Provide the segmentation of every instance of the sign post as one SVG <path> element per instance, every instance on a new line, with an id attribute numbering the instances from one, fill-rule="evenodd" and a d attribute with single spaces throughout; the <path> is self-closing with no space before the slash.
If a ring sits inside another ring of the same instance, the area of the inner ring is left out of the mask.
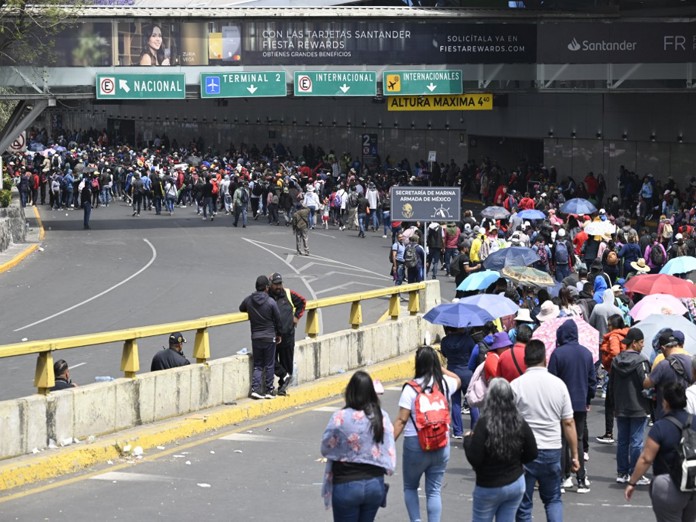
<path id="1" fill-rule="evenodd" d="M 337 97 L 360 96 L 376 96 L 377 87 L 376 73 L 372 71 L 298 71 L 294 73 L 294 92 L 296 96 L 326 96 Z"/>
<path id="2" fill-rule="evenodd" d="M 286 75 L 285 71 L 266 71 L 263 72 L 204 73 L 200 75 L 200 92 L 201 98 L 248 98 L 271 97 L 283 97 L 287 96 Z"/>
<path id="3" fill-rule="evenodd" d="M 172 73 L 150 74 L 97 74 L 96 79 L 96 99 L 107 100 L 172 99 L 186 99 L 186 89 L 185 74 Z"/>
<path id="4" fill-rule="evenodd" d="M 383 95 L 388 96 L 411 96 L 453 94 L 458 95 L 463 93 L 462 70 L 446 69 L 443 70 L 386 71 L 383 74 Z"/>
<path id="5" fill-rule="evenodd" d="M 460 187 L 429 187 L 407 186 L 394 186 L 391 190 L 391 213 L 393 221 L 456 221 L 460 219 L 461 213 L 461 204 Z"/>

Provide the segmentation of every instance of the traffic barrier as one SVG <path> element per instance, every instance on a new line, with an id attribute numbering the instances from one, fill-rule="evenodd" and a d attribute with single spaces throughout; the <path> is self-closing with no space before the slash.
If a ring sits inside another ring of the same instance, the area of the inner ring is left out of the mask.
<path id="1" fill-rule="evenodd" d="M 51 440 L 60 445 L 74 442 L 233 402 L 248 396 L 252 364 L 251 355 L 238 355 L 211 360 L 208 328 L 247 321 L 247 314 L 235 313 L 173 323 L 2 346 L 0 350 L 0 358 L 38 353 L 35 382 L 40 394 L 0 403 L 0 413 L 4 434 L 0 441 L 0 459 L 21 455 L 46 448 Z M 307 339 L 296 342 L 296 359 L 300 384 L 395 358 L 415 350 L 429 334 L 434 339 L 441 331 L 441 327 L 424 322 L 418 312 L 440 303 L 439 281 L 419 283 L 343 295 L 307 302 Z M 125 378 L 82 386 L 55 393 L 46 393 L 53 385 L 53 351 L 110 343 L 115 341 L 123 342 L 121 366 Z M 198 364 L 157 372 L 139 374 L 138 340 L 177 331 L 195 330 L 194 354 Z M 309 316 L 322 308 L 350 303 L 349 329 L 319 336 L 318 319 Z M 361 301 L 389 296 L 388 313 L 392 320 L 366 325 L 362 322 Z M 400 317 L 400 293 L 408 293 L 408 316 Z"/>

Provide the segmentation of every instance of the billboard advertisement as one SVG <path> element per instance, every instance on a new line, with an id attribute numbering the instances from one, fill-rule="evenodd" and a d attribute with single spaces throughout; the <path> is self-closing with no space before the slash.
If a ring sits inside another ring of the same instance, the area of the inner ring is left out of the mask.
<path id="1" fill-rule="evenodd" d="M 654 22 L 629 22 L 611 23 L 581 22 L 543 23 L 538 25 L 538 63 L 563 64 L 567 63 L 584 64 L 607 63 L 680 63 L 696 61 L 696 22 Z"/>
<path id="2" fill-rule="evenodd" d="M 346 18 L 337 20 L 274 18 L 237 21 L 221 19 L 200 20 L 192 19 L 117 19 L 107 22 L 85 20 L 53 37 L 55 53 L 31 65 L 68 66 L 166 66 L 305 65 L 367 65 L 497 63 L 533 63 L 536 58 L 536 24 L 435 22 Z"/>

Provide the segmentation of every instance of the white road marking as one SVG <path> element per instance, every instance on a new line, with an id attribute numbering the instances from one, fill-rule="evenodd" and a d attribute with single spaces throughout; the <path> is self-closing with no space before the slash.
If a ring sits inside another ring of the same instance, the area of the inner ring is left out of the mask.
<path id="1" fill-rule="evenodd" d="M 383 288 L 383 285 L 365 283 L 357 281 L 350 282 L 340 285 L 336 285 L 330 288 L 324 289 L 325 290 L 320 290 L 316 292 L 317 295 L 325 293 L 334 292 L 339 289 L 344 289 L 351 288 L 357 285 L 373 288 Z"/>
<path id="2" fill-rule="evenodd" d="M 71 366 L 69 366 L 70 371 L 71 370 L 75 368 L 79 367 L 86 364 L 85 362 L 81 362 L 83 363 L 78 363 Z"/>
<path id="3" fill-rule="evenodd" d="M 330 235 L 325 233 L 317 232 L 316 231 L 312 233 L 314 234 L 312 235 L 316 235 L 330 238 L 335 239 L 336 239 L 336 236 Z"/>
<path id="4" fill-rule="evenodd" d="M 264 435 L 259 434 L 259 435 L 254 434 L 242 433 L 234 433 L 220 438 L 220 440 L 243 442 L 277 442 L 285 440 L 279 437 Z"/>
<path id="5" fill-rule="evenodd" d="M 14 330 L 15 333 L 50 320 L 91 302 L 103 296 L 128 282 L 139 275 L 151 266 L 157 258 L 157 253 L 155 248 L 148 239 L 142 238 L 148 244 L 152 251 L 152 256 L 148 263 L 135 273 L 125 279 L 109 288 L 83 301 L 63 310 L 44 318 Z"/>
<path id="6" fill-rule="evenodd" d="M 116 481 L 131 482 L 171 482 L 174 478 L 160 475 L 125 472 L 119 472 L 116 471 L 112 472 L 107 472 L 103 474 L 90 477 L 90 480 Z"/>
<path id="7" fill-rule="evenodd" d="M 341 407 L 333 406 L 323 406 L 325 407 L 320 407 L 312 409 L 311 411 L 318 412 L 327 412 L 332 413 L 339 410 L 340 408 Z"/>

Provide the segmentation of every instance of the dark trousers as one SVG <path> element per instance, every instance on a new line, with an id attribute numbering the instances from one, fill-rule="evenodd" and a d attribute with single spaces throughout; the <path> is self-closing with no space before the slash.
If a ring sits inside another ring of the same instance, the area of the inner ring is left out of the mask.
<path id="1" fill-rule="evenodd" d="M 142 194 L 136 193 L 133 196 L 133 211 L 137 213 L 138 214 L 140 214 L 142 203 L 143 205 L 143 198 Z"/>
<path id="2" fill-rule="evenodd" d="M 578 481 L 583 481 L 586 477 L 586 473 L 583 454 L 585 431 L 585 424 L 587 413 L 588 412 L 585 411 L 581 412 L 574 412 L 574 419 L 577 437 L 578 458 L 580 466 L 576 476 Z M 565 437 L 562 438 L 563 447 L 562 456 L 562 470 L 564 470 L 564 476 L 570 476 L 571 460 L 570 448 L 567 443 Z"/>
<path id="3" fill-rule="evenodd" d="M 276 345 L 275 375 L 282 379 L 288 374 L 293 375 L 294 352 L 295 342 L 294 333 L 287 335 L 282 335 L 282 342 Z"/>
<path id="4" fill-rule="evenodd" d="M 274 388 L 274 372 L 276 345 L 274 341 L 252 339 L 253 369 L 251 391 L 261 393 L 263 388 L 262 383 L 265 383 L 265 393 L 270 393 Z"/>
<path id="5" fill-rule="evenodd" d="M 83 225 L 84 229 L 90 229 L 89 224 L 91 213 L 91 205 L 90 201 L 85 201 L 83 205 Z"/>

